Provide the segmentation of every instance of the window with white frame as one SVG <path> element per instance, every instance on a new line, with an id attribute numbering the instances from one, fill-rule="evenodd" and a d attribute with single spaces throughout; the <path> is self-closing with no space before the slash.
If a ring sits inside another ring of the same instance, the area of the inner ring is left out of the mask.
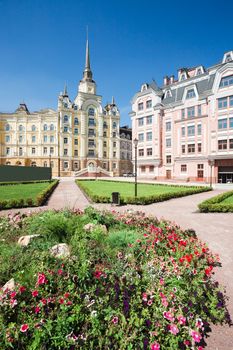
<path id="1" fill-rule="evenodd" d="M 48 127 L 47 128 L 47 124 L 44 124 L 43 129 L 45 131 L 47 131 Z"/>
<path id="2" fill-rule="evenodd" d="M 138 151 L 138 155 L 141 157 L 144 156 L 144 149 L 139 149 Z"/>
<path id="3" fill-rule="evenodd" d="M 34 125 L 32 125 L 31 128 L 32 131 L 36 131 L 36 126 Z"/>
<path id="4" fill-rule="evenodd" d="M 187 172 L 187 165 L 186 164 L 182 164 L 181 167 L 181 172 Z"/>
<path id="5" fill-rule="evenodd" d="M 218 150 L 226 150 L 227 148 L 227 140 L 218 140 Z"/>
<path id="6" fill-rule="evenodd" d="M 6 150 L 6 155 L 10 155 L 10 147 L 7 147 Z"/>
<path id="7" fill-rule="evenodd" d="M 223 97 L 225 98 L 219 98 L 218 101 L 218 109 L 220 109 L 227 108 L 228 104 L 227 97 Z"/>
<path id="8" fill-rule="evenodd" d="M 5 136 L 5 141 L 6 143 L 10 142 L 10 136 L 8 135 Z"/>
<path id="9" fill-rule="evenodd" d="M 74 125 L 78 125 L 78 118 L 76 118 L 78 117 L 74 118 Z"/>
<path id="10" fill-rule="evenodd" d="M 47 143 L 47 135 L 44 135 L 43 139 L 45 143 L 46 141 Z"/>
<path id="11" fill-rule="evenodd" d="M 68 142 L 68 138 L 64 138 L 64 144 L 67 144 Z"/>
<path id="12" fill-rule="evenodd" d="M 68 131 L 68 126 L 64 126 L 64 130 L 63 128 L 64 133 L 67 133 Z"/>
<path id="13" fill-rule="evenodd" d="M 147 148 L 147 156 L 152 156 L 152 148 Z"/>
<path id="14" fill-rule="evenodd" d="M 146 107 L 147 109 L 152 108 L 152 100 L 147 100 L 146 103 Z"/>
<path id="15" fill-rule="evenodd" d="M 23 125 L 19 125 L 19 131 L 23 131 Z"/>
<path id="16" fill-rule="evenodd" d="M 50 153 L 51 155 L 54 154 L 54 147 L 50 147 Z"/>
<path id="17" fill-rule="evenodd" d="M 94 108 L 89 108 L 88 113 L 89 116 L 94 116 L 95 115 L 95 111 Z"/>
<path id="18" fill-rule="evenodd" d="M 152 115 L 146 117 L 146 121 L 147 125 L 153 124 L 152 123 Z"/>
<path id="19" fill-rule="evenodd" d="M 201 105 L 198 105 L 198 116 L 201 116 L 202 114 L 202 110 Z"/>
<path id="20" fill-rule="evenodd" d="M 197 127 L 197 134 L 200 135 L 202 134 L 202 124 L 198 124 Z"/>
<path id="21" fill-rule="evenodd" d="M 166 147 L 169 148 L 171 147 L 171 138 L 166 138 Z"/>
<path id="22" fill-rule="evenodd" d="M 68 154 L 68 149 L 64 149 L 64 156 L 67 156 Z"/>
<path id="23" fill-rule="evenodd" d="M 146 135 L 146 141 L 152 141 L 152 132 L 147 132 Z"/>
<path id="24" fill-rule="evenodd" d="M 7 124 L 5 126 L 5 131 L 9 131 L 10 130 L 10 126 L 11 125 Z"/>
<path id="25" fill-rule="evenodd" d="M 50 142 L 53 143 L 54 141 L 54 136 L 52 134 L 50 137 Z"/>
<path id="26" fill-rule="evenodd" d="M 188 144 L 188 153 L 195 153 L 195 144 Z"/>
<path id="27" fill-rule="evenodd" d="M 192 107 L 187 108 L 187 112 L 188 118 L 194 117 L 195 115 L 195 107 L 194 106 Z"/>
<path id="28" fill-rule="evenodd" d="M 44 147 L 43 150 L 43 154 L 47 154 L 47 147 Z"/>
<path id="29" fill-rule="evenodd" d="M 69 121 L 69 117 L 66 115 L 65 114 L 63 119 L 64 123 L 67 123 Z"/>
<path id="30" fill-rule="evenodd" d="M 233 128 L 233 117 L 232 117 L 230 118 L 229 119 L 229 128 Z"/>
<path id="31" fill-rule="evenodd" d="M 182 137 L 185 137 L 185 127 L 182 127 L 181 129 L 181 133 Z"/>
<path id="32" fill-rule="evenodd" d="M 50 131 L 53 131 L 54 129 L 54 125 L 52 123 L 50 126 Z"/>
<path id="33" fill-rule="evenodd" d="M 221 79 L 219 87 L 222 88 L 227 87 L 233 85 L 233 75 L 229 75 L 229 76 L 224 77 Z"/>
<path id="34" fill-rule="evenodd" d="M 141 102 L 142 103 L 138 103 L 138 111 L 142 111 L 143 109 L 143 103 Z"/>
<path id="35" fill-rule="evenodd" d="M 36 141 L 36 136 L 34 135 L 32 135 L 31 140 L 32 138 L 32 143 L 35 143 Z"/>
<path id="36" fill-rule="evenodd" d="M 143 118 L 139 118 L 138 121 L 138 126 L 143 126 L 144 124 L 144 118 L 142 117 Z"/>
<path id="37" fill-rule="evenodd" d="M 233 96 L 229 96 L 229 107 L 233 107 Z"/>
<path id="38" fill-rule="evenodd" d="M 171 164 L 171 155 L 167 155 L 166 158 L 166 164 Z"/>
<path id="39" fill-rule="evenodd" d="M 19 137 L 19 143 L 22 143 L 23 141 L 23 136 L 21 134 Z"/>
<path id="40" fill-rule="evenodd" d="M 188 136 L 194 136 L 195 134 L 195 127 L 193 124 L 192 126 L 188 126 Z"/>
<path id="41" fill-rule="evenodd" d="M 225 119 L 219 119 L 218 122 L 218 128 L 219 130 L 223 129 L 227 129 L 227 118 L 223 118 Z"/>
<path id="42" fill-rule="evenodd" d="M 33 154 L 37 153 L 36 152 L 36 148 L 34 147 L 32 147 L 31 152 Z"/>
<path id="43" fill-rule="evenodd" d="M 139 143 L 140 142 L 144 141 L 144 133 L 139 133 L 138 136 Z"/>
<path id="44" fill-rule="evenodd" d="M 185 119 L 185 109 L 182 109 L 181 112 L 181 118 L 182 120 Z"/>
<path id="45" fill-rule="evenodd" d="M 172 131 L 171 130 L 171 122 L 169 121 L 170 122 L 166 122 L 166 132 Z"/>

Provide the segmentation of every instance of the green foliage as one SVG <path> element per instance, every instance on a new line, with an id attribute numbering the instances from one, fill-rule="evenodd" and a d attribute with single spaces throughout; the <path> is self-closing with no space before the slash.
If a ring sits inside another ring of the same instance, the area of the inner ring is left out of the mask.
<path id="1" fill-rule="evenodd" d="M 199 208 L 201 212 L 233 212 L 233 201 L 229 200 L 233 195 L 233 191 L 229 191 L 222 194 L 216 196 L 204 201 L 198 205 Z"/>
<path id="2" fill-rule="evenodd" d="M 120 200 L 121 204 L 140 204 L 144 205 L 163 201 L 175 198 L 186 196 L 203 192 L 210 191 L 211 189 L 210 187 L 198 186 L 183 186 L 171 185 L 149 184 L 138 184 L 138 188 L 140 193 L 147 193 L 144 195 L 138 195 L 138 198 L 133 196 L 134 183 L 125 182 L 93 180 L 76 180 L 77 184 L 81 189 L 93 202 L 100 203 L 111 203 L 111 193 L 117 191 L 115 192 L 120 192 Z M 132 195 L 128 196 L 127 193 L 129 193 L 132 192 Z"/>

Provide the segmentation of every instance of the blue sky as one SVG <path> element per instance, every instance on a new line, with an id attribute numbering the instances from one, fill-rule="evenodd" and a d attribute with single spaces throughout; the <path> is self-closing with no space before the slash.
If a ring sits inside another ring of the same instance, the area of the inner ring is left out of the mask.
<path id="1" fill-rule="evenodd" d="M 56 108 L 59 93 L 67 81 L 70 98 L 75 99 L 78 83 L 82 76 L 85 54 L 86 26 L 89 25 L 89 35 L 92 71 L 97 85 L 97 93 L 103 96 L 104 105 L 114 95 L 122 116 L 122 124 L 129 124 L 130 100 L 140 87 L 141 83 L 155 79 L 160 85 L 164 75 L 176 74 L 178 68 L 202 64 L 207 67 L 221 61 L 224 51 L 233 50 L 232 21 L 233 2 L 227 0 L 221 1 L 162 1 L 150 0 L 144 1 L 130 0 L 0 0 L 0 111 L 13 112 L 23 99 L 31 111 L 47 107 Z"/>

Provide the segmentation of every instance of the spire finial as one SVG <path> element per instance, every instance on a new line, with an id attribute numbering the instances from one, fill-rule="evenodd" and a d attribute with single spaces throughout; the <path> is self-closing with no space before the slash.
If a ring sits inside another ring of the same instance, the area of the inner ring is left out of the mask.
<path id="1" fill-rule="evenodd" d="M 64 88 L 63 96 L 68 96 L 67 87 L 67 83 L 65 83 Z"/>
<path id="2" fill-rule="evenodd" d="M 112 100 L 111 104 L 114 105 L 115 105 L 115 101 L 114 96 L 112 96 Z"/>
<path id="3" fill-rule="evenodd" d="M 89 48 L 88 31 L 88 25 L 87 27 L 87 31 L 86 48 L 86 54 L 85 63 L 85 67 L 83 75 L 83 79 L 86 81 L 92 81 L 92 73 L 90 65 L 90 59 Z"/>

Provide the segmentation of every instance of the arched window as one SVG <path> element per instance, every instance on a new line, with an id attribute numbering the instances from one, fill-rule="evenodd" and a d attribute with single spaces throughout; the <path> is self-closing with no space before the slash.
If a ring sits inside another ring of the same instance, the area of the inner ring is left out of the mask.
<path id="1" fill-rule="evenodd" d="M 53 131 L 54 129 L 54 125 L 52 123 L 50 126 L 50 130 Z"/>
<path id="2" fill-rule="evenodd" d="M 47 161 L 44 161 L 44 167 L 47 167 Z"/>
<path id="3" fill-rule="evenodd" d="M 7 160 L 6 165 L 11 165 L 11 163 L 12 162 L 8 161 Z"/>
<path id="4" fill-rule="evenodd" d="M 69 121 L 69 118 L 66 114 L 63 119 L 65 124 L 66 123 Z"/>
<path id="5" fill-rule="evenodd" d="M 31 165 L 32 167 L 36 167 L 36 162 L 32 162 Z"/>
<path id="6" fill-rule="evenodd" d="M 21 166 L 23 164 L 19 161 L 17 161 L 16 164 L 17 166 Z"/>
<path id="7" fill-rule="evenodd" d="M 114 130 L 117 126 L 117 124 L 114 120 L 113 124 L 113 128 Z"/>
<path id="8" fill-rule="evenodd" d="M 5 126 L 5 131 L 9 131 L 10 130 L 10 126 L 11 125 L 7 124 Z"/>
<path id="9" fill-rule="evenodd" d="M 94 108 L 89 108 L 88 113 L 89 116 L 94 116 L 95 115 L 95 111 Z"/>
<path id="10" fill-rule="evenodd" d="M 19 125 L 19 131 L 23 131 L 23 125 Z"/>
<path id="11" fill-rule="evenodd" d="M 32 131 L 36 131 L 36 126 L 34 125 L 32 125 L 31 128 Z"/>
<path id="12" fill-rule="evenodd" d="M 44 131 L 47 131 L 48 127 L 47 128 L 47 124 L 44 124 L 44 129 L 43 127 Z"/>
<path id="13" fill-rule="evenodd" d="M 103 126 L 103 128 L 107 128 L 107 123 L 108 122 L 104 121 Z"/>
<path id="14" fill-rule="evenodd" d="M 74 118 L 74 125 L 78 125 L 78 118 L 76 118 L 78 117 Z"/>

